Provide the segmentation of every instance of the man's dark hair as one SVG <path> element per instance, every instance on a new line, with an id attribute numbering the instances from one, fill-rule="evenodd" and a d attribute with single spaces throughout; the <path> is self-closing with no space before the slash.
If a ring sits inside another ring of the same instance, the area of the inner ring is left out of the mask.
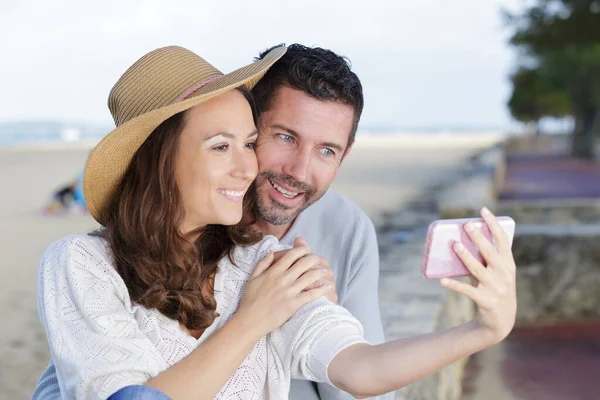
<path id="1" fill-rule="evenodd" d="M 268 71 L 252 90 L 256 100 L 259 113 L 266 111 L 270 108 L 273 97 L 281 86 L 288 85 L 293 88 L 299 90 L 316 99 L 339 102 L 353 107 L 354 113 L 353 125 L 349 137 L 348 146 L 354 141 L 364 102 L 361 83 L 356 74 L 350 70 L 351 65 L 348 59 L 338 55 L 332 51 L 317 47 L 312 48 L 297 44 L 288 45 L 287 51 Z M 271 50 L 279 45 L 264 51 L 256 59 L 261 59 Z"/>

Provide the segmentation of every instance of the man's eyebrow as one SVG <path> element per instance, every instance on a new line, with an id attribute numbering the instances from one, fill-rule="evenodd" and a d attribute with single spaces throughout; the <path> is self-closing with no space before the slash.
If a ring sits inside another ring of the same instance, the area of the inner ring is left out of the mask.
<path id="1" fill-rule="evenodd" d="M 275 124 L 271 126 L 274 128 L 280 129 L 284 131 L 285 131 L 290 134 L 297 137 L 299 136 L 297 132 L 294 130 L 293 129 L 281 124 Z"/>
<path id="2" fill-rule="evenodd" d="M 328 147 L 333 149 L 340 153 L 344 151 L 344 147 L 336 143 L 332 142 L 321 142 L 317 145 L 324 147 Z M 275 124 L 271 127 L 276 128 L 282 130 L 288 133 L 293 136 L 297 137 L 301 136 L 294 130 L 284 125 L 279 124 Z"/>
<path id="3" fill-rule="evenodd" d="M 219 132 L 205 139 L 204 141 L 207 141 L 218 136 L 222 136 L 229 139 L 235 139 L 236 136 L 235 135 L 228 132 Z M 246 139 L 258 135 L 258 131 L 256 130 L 252 131 L 254 132 L 249 133 L 246 137 Z"/>
<path id="4" fill-rule="evenodd" d="M 332 148 L 338 152 L 340 153 L 344 150 L 343 147 L 336 143 L 330 142 L 323 142 L 319 144 L 320 146 Z"/>

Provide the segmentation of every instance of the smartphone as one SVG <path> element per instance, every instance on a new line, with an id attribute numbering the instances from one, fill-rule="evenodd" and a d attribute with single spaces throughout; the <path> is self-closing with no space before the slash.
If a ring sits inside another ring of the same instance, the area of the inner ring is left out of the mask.
<path id="1" fill-rule="evenodd" d="M 431 223 L 428 229 L 424 256 L 421 271 L 423 276 L 428 279 L 439 279 L 447 277 L 455 277 L 471 275 L 451 246 L 456 242 L 461 242 L 470 253 L 479 261 L 484 265 L 486 265 L 485 261 L 472 241 L 463 227 L 468 221 L 473 221 L 487 239 L 494 244 L 494 240 L 490 231 L 486 224 L 482 218 L 468 218 L 464 219 L 456 219 L 438 220 Z M 508 235 L 510 245 L 512 245 L 515 229 L 515 223 L 513 219 L 505 216 L 496 217 L 500 225 Z"/>

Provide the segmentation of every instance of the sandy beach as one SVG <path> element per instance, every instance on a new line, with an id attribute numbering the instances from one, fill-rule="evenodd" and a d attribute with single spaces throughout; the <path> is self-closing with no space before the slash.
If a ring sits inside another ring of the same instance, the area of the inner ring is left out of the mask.
<path id="1" fill-rule="evenodd" d="M 46 367 L 49 357 L 47 342 L 37 314 L 36 295 L 36 283 L 39 260 L 43 252 L 53 241 L 70 234 L 87 232 L 97 226 L 94 220 L 85 214 L 59 217 L 43 217 L 39 211 L 48 201 L 53 190 L 72 179 L 83 166 L 89 151 L 84 145 L 67 148 L 58 146 L 53 148 L 0 149 L 0 186 L 2 190 L 2 206 L 0 210 L 0 315 L 4 323 L 0 338 L 0 399 L 28 399 L 42 370 Z M 382 224 L 385 213 L 393 213 L 421 196 L 423 189 L 451 177 L 471 155 L 492 144 L 498 137 L 490 134 L 477 137 L 417 137 L 389 140 L 370 137 L 359 138 L 349 157 L 344 163 L 333 188 L 351 198 L 365 210 L 377 225 Z"/>

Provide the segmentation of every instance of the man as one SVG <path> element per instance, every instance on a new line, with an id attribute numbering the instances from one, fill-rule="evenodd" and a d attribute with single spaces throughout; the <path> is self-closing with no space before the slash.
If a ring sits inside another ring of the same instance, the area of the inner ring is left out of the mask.
<path id="1" fill-rule="evenodd" d="M 296 237 L 305 238 L 313 252 L 328 259 L 334 274 L 339 304 L 349 310 L 364 326 L 366 339 L 375 345 L 384 342 L 378 299 L 379 258 L 374 225 L 361 209 L 345 197 L 328 189 L 352 147 L 363 106 L 362 85 L 344 58 L 328 50 L 294 44 L 289 46 L 285 55 L 275 63 L 253 89 L 259 111 L 259 134 L 256 150 L 259 166 L 259 174 L 255 182 L 257 222 L 263 233 L 276 236 L 282 243 L 292 245 Z M 326 384 L 316 384 L 305 381 L 293 381 L 290 396 L 291 400 L 332 399 L 349 399 L 353 397 Z M 379 398 L 393 398 L 391 394 Z"/>
<path id="2" fill-rule="evenodd" d="M 312 252 L 328 259 L 334 275 L 339 304 L 347 309 L 363 324 L 366 340 L 375 345 L 384 341 L 378 302 L 379 259 L 375 230 L 371 221 L 361 209 L 345 197 L 328 189 L 353 144 L 363 105 L 362 85 L 345 59 L 328 50 L 295 44 L 288 47 L 286 54 L 274 64 L 253 90 L 259 111 L 259 134 L 256 150 L 259 166 L 259 174 L 255 182 L 257 223 L 263 233 L 276 236 L 282 243 L 292 245 L 298 236 L 307 240 Z M 327 385 L 304 381 L 293 381 L 289 398 L 293 400 L 316 400 L 353 399 L 351 395 Z M 53 365 L 40 377 L 40 386 L 32 398 L 60 398 L 60 393 Z M 393 399 L 391 393 L 379 399 Z"/>

